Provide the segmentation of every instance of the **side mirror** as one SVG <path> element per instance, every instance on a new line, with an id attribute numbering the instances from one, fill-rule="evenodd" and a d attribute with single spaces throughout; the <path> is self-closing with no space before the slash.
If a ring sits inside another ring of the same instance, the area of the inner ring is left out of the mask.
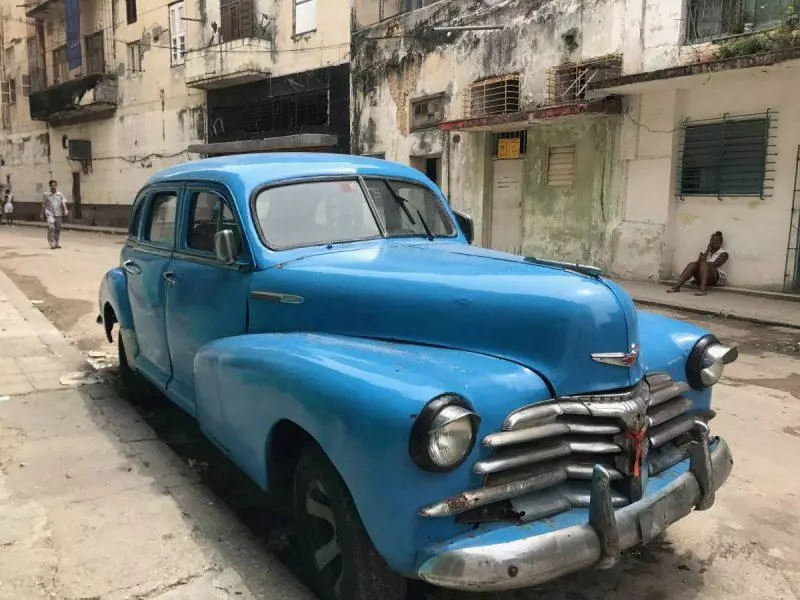
<path id="1" fill-rule="evenodd" d="M 240 241 L 234 230 L 229 229 L 225 229 L 217 232 L 214 237 L 214 244 L 216 257 L 222 262 L 227 265 L 233 264 L 238 257 L 241 251 L 241 246 Z"/>
<path id="2" fill-rule="evenodd" d="M 474 240 L 474 224 L 471 217 L 459 211 L 455 210 L 454 211 L 457 223 L 467 239 L 468 243 L 472 244 Z"/>

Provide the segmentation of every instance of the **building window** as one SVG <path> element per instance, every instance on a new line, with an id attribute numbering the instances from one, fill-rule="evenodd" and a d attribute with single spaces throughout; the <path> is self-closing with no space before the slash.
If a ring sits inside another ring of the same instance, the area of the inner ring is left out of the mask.
<path id="1" fill-rule="evenodd" d="M 769 145 L 769 118 L 764 118 L 729 120 L 708 124 L 686 125 L 684 130 L 679 181 L 679 192 L 681 196 L 695 195 L 704 196 L 762 196 L 764 192 L 767 152 Z"/>
<path id="2" fill-rule="evenodd" d="M 173 4 L 169 5 L 170 46 L 171 52 L 171 64 L 176 65 L 183 64 L 186 51 L 186 40 L 184 16 L 184 2 L 178 2 Z"/>
<path id="3" fill-rule="evenodd" d="M 137 7 L 136 0 L 126 0 L 126 10 L 127 24 L 134 24 L 137 20 Z"/>
<path id="4" fill-rule="evenodd" d="M 85 37 L 86 51 L 86 59 L 87 74 L 91 74 L 104 73 L 106 69 L 105 60 L 103 30 Z"/>
<path id="5" fill-rule="evenodd" d="M 426 157 L 410 156 L 409 158 L 410 166 L 423 173 L 438 186 L 441 184 L 442 160 L 440 156 Z"/>
<path id="6" fill-rule="evenodd" d="M 2 83 L 0 87 L 0 100 L 2 104 L 7 105 L 14 104 L 16 101 L 16 80 L 12 78 L 7 81 Z"/>
<path id="7" fill-rule="evenodd" d="M 444 94 L 415 100 L 411 101 L 411 130 L 418 130 L 432 127 L 436 125 L 444 119 Z"/>
<path id="8" fill-rule="evenodd" d="M 22 97 L 29 97 L 31 89 L 31 80 L 30 75 L 26 74 L 22 74 L 22 82 L 21 86 L 22 90 Z"/>
<path id="9" fill-rule="evenodd" d="M 317 0 L 294 0 L 294 34 L 299 35 L 315 31 L 317 27 Z"/>
<path id="10" fill-rule="evenodd" d="M 552 187 L 572 187 L 574 182 L 575 160 L 575 145 L 569 146 L 556 146 L 548 148 L 547 181 L 547 186 Z"/>
<path id="11" fill-rule="evenodd" d="M 776 26 L 784 20 L 788 9 L 798 7 L 796 0 L 761 0 L 757 2 L 737 0 L 688 0 L 688 7 L 686 23 L 686 42 L 695 43 L 729 35 L 734 35 Z"/>
<path id="12" fill-rule="evenodd" d="M 220 22 L 221 38 L 224 42 L 253 36 L 253 19 L 254 15 L 253 6 L 253 0 L 221 0 L 220 5 L 221 15 Z"/>
<path id="13" fill-rule="evenodd" d="M 57 48 L 52 52 L 53 76 L 53 86 L 67 81 L 69 72 L 67 58 L 67 52 L 66 45 Z"/>
<path id="14" fill-rule="evenodd" d="M 129 70 L 131 72 L 142 72 L 142 48 L 140 42 L 134 42 L 127 45 L 127 54 Z"/>
<path id="15" fill-rule="evenodd" d="M 520 111 L 520 75 L 510 75 L 508 76 L 492 78 L 477 82 L 471 85 L 467 98 L 467 112 L 468 118 L 508 114 Z"/>

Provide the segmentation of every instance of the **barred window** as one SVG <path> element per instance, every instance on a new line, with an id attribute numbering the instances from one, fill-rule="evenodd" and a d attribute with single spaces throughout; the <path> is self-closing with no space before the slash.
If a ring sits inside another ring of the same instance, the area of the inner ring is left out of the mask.
<path id="1" fill-rule="evenodd" d="M 679 195 L 728 196 L 763 196 L 769 133 L 769 118 L 729 120 L 709 124 L 685 126 L 679 183 Z"/>

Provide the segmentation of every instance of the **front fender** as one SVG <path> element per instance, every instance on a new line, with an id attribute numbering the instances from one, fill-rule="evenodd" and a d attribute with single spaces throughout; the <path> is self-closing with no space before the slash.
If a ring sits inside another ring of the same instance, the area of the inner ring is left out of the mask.
<path id="1" fill-rule="evenodd" d="M 117 267 L 108 271 L 102 280 L 99 293 L 99 313 L 110 340 L 110 330 L 113 323 L 107 323 L 108 316 L 105 309 L 107 305 L 111 307 L 121 330 L 133 331 L 133 321 L 127 286 L 127 278 L 125 273 L 121 268 Z"/>
<path id="2" fill-rule="evenodd" d="M 646 373 L 663 372 L 669 373 L 674 381 L 686 382 L 686 365 L 688 357 L 698 340 L 710 332 L 697 326 L 650 312 L 640 311 L 638 320 L 641 345 L 641 359 Z M 692 413 L 709 409 L 711 401 L 711 389 L 699 391 L 692 389 L 682 394 L 694 401 Z"/>
<path id="3" fill-rule="evenodd" d="M 453 472 L 442 474 L 425 473 L 411 461 L 408 450 L 409 436 L 414 419 L 428 401 L 447 391 L 465 396 L 482 419 L 477 439 L 500 428 L 507 413 L 524 405 L 550 398 L 547 386 L 535 372 L 514 363 L 468 352 L 331 335 L 295 334 L 251 334 L 219 340 L 202 348 L 194 361 L 198 419 L 203 427 L 257 483 L 268 489 L 267 455 L 274 426 L 286 418 L 304 429 L 319 443 L 347 484 L 369 536 L 388 564 L 399 573 L 413 574 L 415 553 L 431 542 L 445 540 L 470 530 L 451 519 L 421 518 L 417 513 L 423 507 L 481 484 L 481 479 L 470 471 L 473 462 L 488 452 L 478 443 L 467 461 Z"/>

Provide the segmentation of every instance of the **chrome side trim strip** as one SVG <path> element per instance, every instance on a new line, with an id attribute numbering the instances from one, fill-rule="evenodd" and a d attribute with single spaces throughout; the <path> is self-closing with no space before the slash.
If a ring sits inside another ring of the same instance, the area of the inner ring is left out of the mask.
<path id="1" fill-rule="evenodd" d="M 263 291 L 255 290 L 250 292 L 251 298 L 286 304 L 301 304 L 305 301 L 303 297 L 294 295 Z"/>

